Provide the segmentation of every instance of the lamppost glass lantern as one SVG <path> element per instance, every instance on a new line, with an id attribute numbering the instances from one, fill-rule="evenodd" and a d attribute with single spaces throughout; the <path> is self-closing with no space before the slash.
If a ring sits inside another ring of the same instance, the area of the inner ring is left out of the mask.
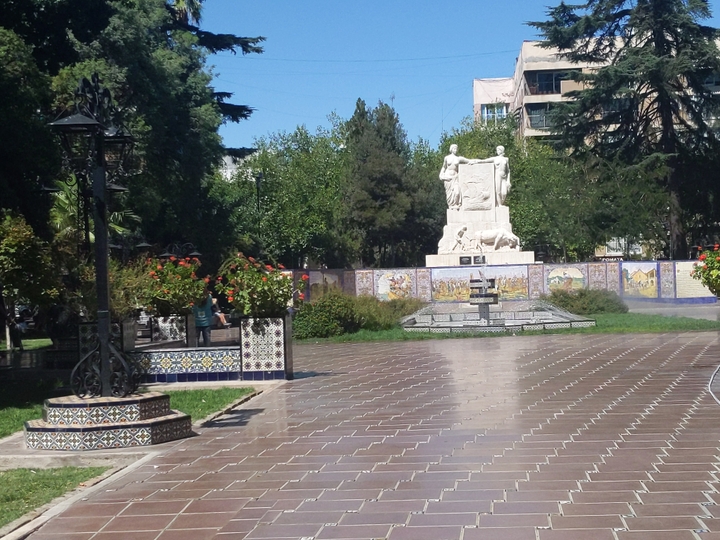
<path id="1" fill-rule="evenodd" d="M 65 154 L 67 166 L 82 185 L 78 186 L 82 198 L 91 196 L 94 216 L 95 240 L 95 257 L 97 297 L 97 343 L 77 364 L 71 374 L 71 387 L 78 396 L 122 397 L 135 391 L 140 383 L 139 370 L 125 360 L 122 354 L 111 342 L 110 332 L 107 200 L 107 192 L 127 189 L 107 184 L 107 173 L 121 169 L 123 160 L 127 157 L 133 139 L 121 129 L 104 125 L 98 119 L 111 118 L 115 111 L 109 91 L 101 86 L 99 78 L 96 73 L 91 80 L 82 79 L 76 92 L 78 112 L 49 124 L 59 134 Z"/>

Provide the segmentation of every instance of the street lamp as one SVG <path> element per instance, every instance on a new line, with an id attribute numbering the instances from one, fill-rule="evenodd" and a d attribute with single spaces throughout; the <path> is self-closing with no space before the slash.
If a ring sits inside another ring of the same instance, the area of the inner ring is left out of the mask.
<path id="1" fill-rule="evenodd" d="M 201 257 L 202 255 L 193 243 L 188 242 L 183 244 L 173 243 L 166 246 L 165 251 L 158 256 L 159 258 L 166 259 L 174 256 L 179 258 L 188 257 Z"/>
<path id="2" fill-rule="evenodd" d="M 78 396 L 122 397 L 136 390 L 140 379 L 139 372 L 126 361 L 111 341 L 110 334 L 107 203 L 107 193 L 110 189 L 106 182 L 106 173 L 120 170 L 132 144 L 132 137 L 126 132 L 112 124 L 115 111 L 109 90 L 101 86 L 99 76 L 95 73 L 90 80 L 82 78 L 75 95 L 77 112 L 49 124 L 60 136 L 65 156 L 65 166 L 77 175 L 81 195 L 92 194 L 95 236 L 95 255 L 97 298 L 97 346 L 82 358 L 71 373 L 71 387 Z M 86 183 L 90 183 L 91 190 L 87 189 Z"/>
<path id="3" fill-rule="evenodd" d="M 263 179 L 263 172 L 258 172 L 256 176 L 255 175 L 256 193 L 256 198 L 257 208 L 258 214 L 260 211 L 260 205 L 261 187 Z"/>

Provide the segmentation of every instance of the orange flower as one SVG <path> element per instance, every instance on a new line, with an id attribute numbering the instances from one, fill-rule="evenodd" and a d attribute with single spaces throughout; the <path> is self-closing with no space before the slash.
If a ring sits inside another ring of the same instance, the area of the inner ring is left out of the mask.
<path id="1" fill-rule="evenodd" d="M 170 261 L 175 261 L 176 259 L 176 257 L 175 256 L 171 256 L 169 257 Z"/>
<path id="2" fill-rule="evenodd" d="M 163 269 L 162 265 L 158 264 L 157 267 L 158 270 L 162 270 Z"/>
<path id="3" fill-rule="evenodd" d="M 702 269 L 705 270 L 707 270 L 708 267 L 706 263 L 705 265 L 703 265 Z"/>
<path id="4" fill-rule="evenodd" d="M 714 250 L 717 251 L 720 249 L 720 244 L 717 244 L 717 242 L 714 246 Z"/>
<path id="5" fill-rule="evenodd" d="M 191 278 L 194 279 L 198 278 L 197 277 L 195 273 L 196 272 L 192 272 L 191 274 Z"/>
<path id="6" fill-rule="evenodd" d="M 720 262 L 720 256 L 718 256 L 717 258 L 716 256 L 716 261 Z"/>
<path id="7" fill-rule="evenodd" d="M 698 259 L 701 261 L 702 261 L 706 259 L 706 255 L 705 254 L 701 254 Z"/>
<path id="8" fill-rule="evenodd" d="M 254 263 L 255 261 L 256 260 L 252 257 L 248 257 L 248 259 L 249 261 Z"/>
<path id="9" fill-rule="evenodd" d="M 267 277 L 263 276 L 262 279 L 262 281 L 266 282 L 267 281 Z"/>

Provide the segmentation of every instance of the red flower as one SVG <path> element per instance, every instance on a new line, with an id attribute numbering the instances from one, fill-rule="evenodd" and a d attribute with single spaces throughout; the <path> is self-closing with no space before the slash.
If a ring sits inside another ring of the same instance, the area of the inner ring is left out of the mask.
<path id="1" fill-rule="evenodd" d="M 248 257 L 248 259 L 249 261 L 254 263 L 255 261 L 256 260 L 252 257 Z"/>
<path id="2" fill-rule="evenodd" d="M 705 265 L 703 265 L 702 269 L 705 270 L 707 270 L 708 267 L 706 263 Z"/>
<path id="3" fill-rule="evenodd" d="M 221 282 L 222 280 L 222 276 L 218 276 L 216 279 L 217 282 Z"/>
<path id="4" fill-rule="evenodd" d="M 702 251 L 703 250 L 702 246 L 698 246 L 698 251 Z"/>
<path id="5" fill-rule="evenodd" d="M 278 264 L 278 268 L 281 269 L 285 269 L 285 268 L 282 264 Z"/>
<path id="6" fill-rule="evenodd" d="M 230 296 L 228 298 L 228 302 L 232 302 L 234 301 L 234 297 Z"/>
<path id="7" fill-rule="evenodd" d="M 304 293 L 300 292 L 298 296 L 299 300 L 304 300 L 305 298 L 305 297 Z"/>
<path id="8" fill-rule="evenodd" d="M 266 269 L 270 271 L 272 271 L 275 269 L 270 265 L 266 265 Z"/>
<path id="9" fill-rule="evenodd" d="M 303 274 L 301 277 L 301 278 L 303 281 L 307 281 L 309 280 L 309 276 L 307 274 Z"/>
<path id="10" fill-rule="evenodd" d="M 162 270 L 163 269 L 162 265 L 158 264 L 157 267 L 158 270 Z"/>
<path id="11" fill-rule="evenodd" d="M 717 258 L 716 256 L 716 261 L 720 262 L 720 256 L 718 256 Z"/>
<path id="12" fill-rule="evenodd" d="M 262 281 L 266 282 L 267 281 L 267 277 L 263 276 L 262 279 Z"/>
<path id="13" fill-rule="evenodd" d="M 170 256 L 170 261 L 175 261 L 176 259 L 176 257 L 174 256 Z"/>
<path id="14" fill-rule="evenodd" d="M 702 261 L 706 259 L 706 255 L 705 254 L 701 254 L 698 259 L 701 261 Z"/>

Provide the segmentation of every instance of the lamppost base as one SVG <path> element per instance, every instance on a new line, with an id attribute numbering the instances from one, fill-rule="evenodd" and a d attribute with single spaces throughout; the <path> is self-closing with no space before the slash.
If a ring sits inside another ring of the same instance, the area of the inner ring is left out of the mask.
<path id="1" fill-rule="evenodd" d="M 191 416 L 170 409 L 169 396 L 156 392 L 151 392 L 119 398 L 109 397 L 82 398 L 70 396 L 46 400 L 42 419 L 25 422 L 25 439 L 27 448 L 45 450 L 78 451 L 125 448 L 158 444 L 192 436 Z"/>

